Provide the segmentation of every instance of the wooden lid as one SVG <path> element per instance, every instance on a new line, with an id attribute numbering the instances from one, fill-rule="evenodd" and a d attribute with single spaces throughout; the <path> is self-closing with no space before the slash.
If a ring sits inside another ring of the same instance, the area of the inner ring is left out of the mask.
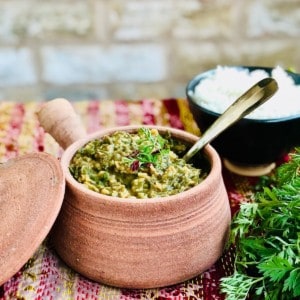
<path id="1" fill-rule="evenodd" d="M 65 181 L 64 174 L 58 160 L 50 154 L 44 153 L 31 153 L 12 159 L 5 163 L 0 165 L 0 271 L 0 285 L 10 279 L 14 274 L 18 272 L 34 253 L 47 235 L 55 221 L 61 207 L 64 195 L 65 187 Z"/>

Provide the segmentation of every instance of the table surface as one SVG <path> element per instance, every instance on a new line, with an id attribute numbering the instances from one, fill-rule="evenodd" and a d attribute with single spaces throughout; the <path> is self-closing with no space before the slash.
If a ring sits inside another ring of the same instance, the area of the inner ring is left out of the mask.
<path id="1" fill-rule="evenodd" d="M 46 238 L 45 240 L 19 272 L 0 287 L 0 299 L 136 299 L 206 299 L 224 299 L 224 295 L 219 293 L 219 278 L 231 274 L 233 268 L 234 254 L 232 250 L 226 250 L 221 258 L 205 272 L 187 281 L 171 286 L 152 289 L 122 289 L 105 285 L 91 281 L 70 269 L 64 263 L 56 254 Z M 190 112 L 187 101 L 183 99 L 144 99 L 136 101 L 114 100 L 116 101 L 104 100 L 100 101 L 96 100 L 82 101 L 73 103 L 75 109 L 80 116 L 88 133 L 110 127 L 137 124 L 153 124 L 174 127 L 199 135 L 201 134 Z M 36 117 L 36 112 L 43 103 L 33 101 L 24 103 L 0 102 L 0 164 L 14 157 L 27 153 L 45 151 L 59 158 L 63 151 L 54 140 L 40 127 Z M 253 177 L 242 177 L 231 173 L 223 168 L 223 176 L 229 198 L 232 214 L 237 211 L 241 202 L 248 201 L 253 192 L 253 187 L 258 179 Z"/>

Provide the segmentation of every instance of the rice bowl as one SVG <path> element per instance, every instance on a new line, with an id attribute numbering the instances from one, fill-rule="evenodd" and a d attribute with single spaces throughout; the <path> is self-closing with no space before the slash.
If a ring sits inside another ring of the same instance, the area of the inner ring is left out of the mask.
<path id="1" fill-rule="evenodd" d="M 253 112 L 261 115 L 260 117 L 250 116 L 250 114 L 240 120 L 224 131 L 210 143 L 218 152 L 223 159 L 225 167 L 237 174 L 243 175 L 258 176 L 267 174 L 296 146 L 300 145 L 300 137 L 299 133 L 300 123 L 300 96 L 291 101 L 297 102 L 298 108 L 289 104 L 290 98 L 294 93 L 288 93 L 284 92 L 287 86 L 291 87 L 293 85 L 282 79 L 286 76 L 281 76 L 282 78 L 278 80 L 281 87 L 282 91 L 274 95 L 277 99 L 272 98 Z M 187 83 L 186 93 L 190 109 L 196 122 L 199 127 L 201 132 L 205 131 L 220 115 L 228 104 L 220 103 L 215 104 L 217 96 L 220 96 L 221 90 L 220 86 L 210 88 L 210 95 L 215 94 L 213 101 L 215 108 L 207 108 L 199 97 L 200 93 L 196 91 L 203 81 L 212 82 L 216 72 L 224 71 L 216 68 L 197 75 Z M 255 71 L 255 74 L 266 74 L 269 78 L 275 69 L 268 67 L 257 67 L 238 66 L 230 67 L 230 71 L 234 71 L 232 77 L 224 79 L 222 85 L 226 87 L 226 92 L 223 98 L 228 100 L 230 95 L 233 101 L 248 89 L 252 84 L 257 82 L 257 76 L 254 81 L 247 86 L 244 85 L 246 81 L 242 77 L 236 76 L 236 70 L 251 73 Z M 295 89 L 299 91 L 300 75 L 285 70 L 282 75 L 288 74 L 289 80 L 293 80 Z M 235 89 L 234 93 L 229 93 L 229 81 Z M 260 110 L 265 104 L 268 108 Z M 224 83 L 228 82 L 228 88 Z M 240 92 L 236 92 L 237 86 Z M 228 76 L 228 68 L 226 71 Z M 277 102 L 281 103 L 279 106 Z"/>
<path id="2" fill-rule="evenodd" d="M 246 118 L 259 119 L 274 119 L 293 116 L 294 115 L 300 114 L 300 86 L 296 84 L 291 75 L 279 66 L 276 67 L 268 72 L 264 69 L 252 69 L 240 67 L 221 66 L 217 66 L 214 72 L 211 73 L 196 86 L 193 91 L 189 91 L 189 96 L 193 97 L 196 103 L 207 109 L 220 114 L 224 112 L 233 102 L 254 84 L 264 78 L 271 77 L 277 80 L 279 88 L 278 92 L 268 101 L 249 114 Z"/>

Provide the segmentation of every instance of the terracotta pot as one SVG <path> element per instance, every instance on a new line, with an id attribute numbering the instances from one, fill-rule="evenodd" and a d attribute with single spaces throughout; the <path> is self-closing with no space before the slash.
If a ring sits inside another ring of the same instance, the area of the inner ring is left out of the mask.
<path id="1" fill-rule="evenodd" d="M 111 133 L 116 130 L 136 131 L 139 126 L 129 126 L 104 130 L 80 139 L 68 146 L 63 154 L 61 162 L 66 178 L 66 192 L 61 211 L 51 233 L 54 246 L 57 252 L 66 263 L 76 271 L 93 280 L 114 286 L 130 288 L 150 288 L 169 285 L 181 282 L 200 274 L 215 263 L 221 255 L 227 238 L 231 218 L 228 198 L 221 173 L 221 161 L 215 150 L 209 145 L 205 147 L 204 154 L 210 165 L 211 169 L 206 179 L 194 188 L 173 196 L 149 199 L 124 199 L 100 194 L 89 190 L 73 178 L 68 169 L 69 163 L 75 152 L 89 141 Z M 157 128 L 161 132 L 171 131 L 172 136 L 192 144 L 197 140 L 196 136 L 183 131 L 165 127 L 151 126 Z"/>

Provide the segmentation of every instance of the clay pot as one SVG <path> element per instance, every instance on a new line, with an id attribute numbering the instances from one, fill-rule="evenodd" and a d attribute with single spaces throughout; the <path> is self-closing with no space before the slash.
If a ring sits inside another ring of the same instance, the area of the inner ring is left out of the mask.
<path id="1" fill-rule="evenodd" d="M 69 163 L 75 152 L 89 141 L 110 134 L 116 130 L 136 131 L 139 126 L 128 126 L 103 130 L 82 138 L 68 146 L 62 156 L 61 163 L 66 179 L 66 191 L 62 208 L 51 233 L 52 240 L 57 253 L 71 268 L 89 278 L 110 285 L 128 288 L 150 288 L 170 285 L 184 281 L 197 275 L 204 271 L 215 263 L 221 255 L 227 238 L 231 218 L 229 203 L 221 173 L 221 161 L 215 150 L 209 145 L 204 148 L 204 155 L 210 166 L 210 171 L 206 179 L 198 185 L 189 190 L 173 196 L 149 199 L 124 199 L 100 194 L 89 190 L 73 178 L 68 169 Z M 196 141 L 197 137 L 181 130 L 156 126 L 150 126 L 158 129 L 161 133 L 169 131 L 174 137 L 192 144 Z"/>

